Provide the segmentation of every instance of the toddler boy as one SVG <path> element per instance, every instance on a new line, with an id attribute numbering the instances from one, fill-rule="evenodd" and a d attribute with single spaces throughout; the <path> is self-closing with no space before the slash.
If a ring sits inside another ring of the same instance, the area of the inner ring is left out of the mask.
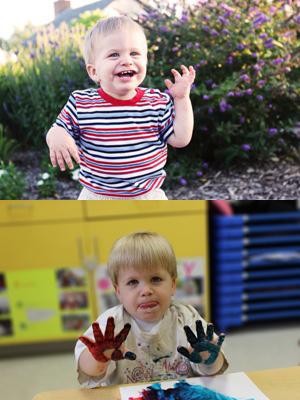
<path id="1" fill-rule="evenodd" d="M 192 306 L 184 305 L 172 300 L 175 291 L 177 274 L 176 259 L 170 243 L 157 233 L 137 232 L 119 239 L 112 248 L 108 263 L 108 271 L 118 298 L 121 304 L 105 311 L 85 333 L 76 344 L 75 353 L 78 369 L 78 379 L 83 386 L 89 388 L 106 385 L 168 379 L 174 379 L 205 375 L 213 375 L 223 373 L 229 365 L 220 349 L 225 335 L 216 336 L 213 331 L 213 325 L 206 323 Z"/>
<path id="2" fill-rule="evenodd" d="M 176 147 L 184 147 L 190 142 L 193 129 L 193 113 L 189 95 L 191 86 L 195 78 L 195 69 L 181 65 L 182 74 L 172 68 L 175 83 L 167 79 L 165 83 L 173 99 L 167 94 L 155 89 L 139 87 L 146 75 L 147 61 L 147 41 L 141 26 L 125 15 L 101 20 L 86 35 L 84 54 L 87 72 L 92 80 L 96 82 L 99 88 L 74 91 L 47 135 L 47 143 L 49 147 L 51 163 L 65 171 L 65 162 L 69 168 L 73 168 L 72 157 L 80 166 L 80 181 L 83 186 L 79 199 L 85 200 L 92 199 L 99 200 L 116 199 L 163 200 L 167 199 L 161 187 L 166 175 L 164 168 L 167 158 L 167 144 Z"/>

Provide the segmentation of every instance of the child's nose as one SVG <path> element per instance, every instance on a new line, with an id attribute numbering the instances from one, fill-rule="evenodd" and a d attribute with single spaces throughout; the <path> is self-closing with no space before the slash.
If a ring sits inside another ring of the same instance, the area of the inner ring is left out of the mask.
<path id="1" fill-rule="evenodd" d="M 130 56 L 128 55 L 124 55 L 121 61 L 122 65 L 132 65 L 132 60 Z"/>
<path id="2" fill-rule="evenodd" d="M 141 289 L 141 294 L 144 296 L 148 295 L 153 293 L 153 290 L 151 286 L 152 285 L 144 284 Z"/>

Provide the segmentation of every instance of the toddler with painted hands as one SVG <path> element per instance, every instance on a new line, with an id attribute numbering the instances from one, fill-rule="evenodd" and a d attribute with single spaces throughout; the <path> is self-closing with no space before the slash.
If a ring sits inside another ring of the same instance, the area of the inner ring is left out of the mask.
<path id="1" fill-rule="evenodd" d="M 176 302 L 172 298 L 176 290 L 176 279 L 177 275 L 176 258 L 169 242 L 163 237 L 155 233 L 147 232 L 136 232 L 121 238 L 114 244 L 108 260 L 108 272 L 120 304 L 105 311 L 78 340 L 75 349 L 79 382 L 85 387 L 91 388 L 105 385 L 169 379 L 182 379 L 195 376 L 209 376 L 223 373 L 229 365 L 221 348 L 225 335 L 216 336 L 212 324 L 207 324 L 193 307 Z"/>

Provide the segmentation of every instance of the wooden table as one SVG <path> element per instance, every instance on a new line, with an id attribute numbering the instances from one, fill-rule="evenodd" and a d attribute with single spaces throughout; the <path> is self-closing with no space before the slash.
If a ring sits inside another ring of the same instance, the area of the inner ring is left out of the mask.
<path id="1" fill-rule="evenodd" d="M 300 366 L 281 369 L 274 369 L 251 372 L 247 372 L 247 375 L 270 400 L 300 400 Z M 119 386 L 118 385 L 103 388 L 91 389 L 74 389 L 45 392 L 36 395 L 33 400 L 120 400 Z"/>

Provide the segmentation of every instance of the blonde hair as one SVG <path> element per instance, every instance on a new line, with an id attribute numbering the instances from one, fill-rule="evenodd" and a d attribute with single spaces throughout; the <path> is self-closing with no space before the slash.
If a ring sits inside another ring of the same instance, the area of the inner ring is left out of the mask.
<path id="1" fill-rule="evenodd" d="M 99 20 L 87 33 L 85 37 L 83 52 L 84 56 L 85 63 L 88 64 L 93 63 L 93 59 L 96 41 L 101 36 L 106 36 L 114 32 L 119 31 L 125 28 L 131 28 L 139 30 L 145 37 L 146 42 L 146 37 L 143 28 L 136 22 L 131 18 L 127 16 L 123 15 L 124 16 L 117 16 Z"/>
<path id="2" fill-rule="evenodd" d="M 136 232 L 121 238 L 115 242 L 110 253 L 108 263 L 108 273 L 114 286 L 117 284 L 119 271 L 124 269 L 131 268 L 141 271 L 161 268 L 167 271 L 173 280 L 177 278 L 177 269 L 176 258 L 171 244 L 162 236 L 156 233 L 148 232 Z"/>

